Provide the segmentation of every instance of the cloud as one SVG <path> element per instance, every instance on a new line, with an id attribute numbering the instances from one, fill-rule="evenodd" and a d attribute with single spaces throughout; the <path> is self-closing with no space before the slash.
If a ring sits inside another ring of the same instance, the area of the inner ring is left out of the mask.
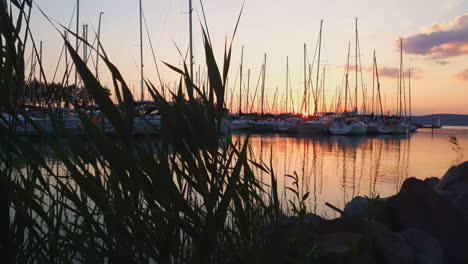
<path id="1" fill-rule="evenodd" d="M 434 62 L 437 64 L 444 66 L 445 65 L 449 64 L 449 61 L 443 60 L 435 60 Z"/>
<path id="2" fill-rule="evenodd" d="M 380 67 L 379 65 L 378 71 L 379 77 L 382 78 L 398 78 L 400 69 L 396 67 L 384 66 Z M 419 68 L 412 68 L 411 71 L 411 78 L 414 79 L 421 79 L 422 77 L 422 70 Z M 373 70 L 372 66 L 362 66 L 362 71 L 367 73 L 371 75 Z M 337 69 L 346 70 L 346 65 L 340 65 L 336 67 Z M 350 69 L 349 67 L 350 73 L 355 71 L 355 67 L 350 65 Z M 408 70 L 406 69 L 404 73 L 405 77 L 406 78 L 408 74 Z"/>
<path id="3" fill-rule="evenodd" d="M 455 9 L 461 5 L 461 1 L 459 0 L 450 0 L 452 1 L 447 1 L 442 3 L 441 6 L 441 8 L 447 10 L 451 10 Z"/>
<path id="4" fill-rule="evenodd" d="M 381 67 L 378 69 L 379 77 L 390 78 L 398 78 L 399 72 L 400 70 L 397 68 L 391 67 L 387 67 L 383 66 L 385 67 Z"/>
<path id="5" fill-rule="evenodd" d="M 361 68 L 363 72 L 372 72 L 372 66 L 365 66 L 359 67 L 359 64 L 357 68 L 359 69 Z M 356 65 L 354 64 L 350 64 L 349 67 L 349 72 L 356 72 Z M 339 65 L 335 67 L 337 68 L 336 69 L 342 70 L 346 70 L 347 69 L 347 65 Z"/>
<path id="6" fill-rule="evenodd" d="M 460 56 L 468 54 L 468 13 L 463 14 L 465 15 L 456 18 L 451 22 L 443 24 L 442 23 L 434 24 L 422 31 L 424 32 L 405 38 L 403 44 L 403 49 L 405 53 L 410 54 L 425 56 L 431 59 L 439 61 L 444 61 L 448 58 Z M 396 46 L 400 45 L 399 41 L 396 41 Z"/>
<path id="7" fill-rule="evenodd" d="M 456 74 L 455 77 L 465 82 L 468 82 L 468 69 L 464 69 L 464 70 Z"/>

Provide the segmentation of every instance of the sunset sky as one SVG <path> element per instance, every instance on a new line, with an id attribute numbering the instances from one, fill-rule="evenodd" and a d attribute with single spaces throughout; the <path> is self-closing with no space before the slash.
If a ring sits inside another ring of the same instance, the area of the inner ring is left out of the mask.
<path id="1" fill-rule="evenodd" d="M 240 62 L 241 45 L 244 45 L 244 77 L 248 76 L 247 69 L 251 69 L 251 90 L 255 89 L 265 52 L 267 55 L 266 94 L 271 105 L 277 85 L 279 98 L 285 97 L 286 55 L 289 59 L 295 105 L 303 91 L 303 44 L 307 44 L 310 60 L 312 60 L 318 37 L 320 20 L 324 19 L 321 63 L 326 69 L 326 97 L 328 103 L 332 102 L 337 86 L 341 86 L 343 75 L 343 67 L 346 62 L 348 43 L 351 42 L 351 62 L 354 63 L 355 55 L 354 48 L 355 18 L 358 17 L 362 67 L 364 71 L 364 84 L 370 89 L 372 85 L 372 71 L 365 70 L 372 67 L 372 51 L 376 50 L 385 110 L 393 110 L 396 104 L 397 80 L 395 75 L 399 66 L 399 48 L 397 44 L 399 37 L 404 37 L 404 63 L 405 71 L 412 67 L 415 77 L 412 81 L 414 114 L 453 113 L 468 114 L 468 0 L 415 0 L 411 1 L 395 0 L 391 1 L 375 0 L 348 1 L 344 0 L 311 1 L 307 0 L 246 0 L 237 36 L 234 41 L 232 67 L 230 73 L 230 86 L 234 85 Z M 108 55 L 122 72 L 130 86 L 139 89 L 139 11 L 138 0 L 81 0 L 81 24 L 89 24 L 90 42 L 97 27 L 99 12 L 104 11 L 102 26 L 102 42 Z M 177 51 L 176 45 L 185 53 L 188 47 L 188 0 L 143 1 L 143 8 L 163 80 L 174 84 L 179 77 L 163 65 L 161 60 L 180 67 L 182 60 Z M 243 0 L 203 0 L 211 36 L 220 64 L 223 52 L 225 39 L 231 37 Z M 48 80 L 52 78 L 63 44 L 58 34 L 36 9 L 32 15 L 32 30 L 36 41 L 44 41 L 44 62 Z M 52 18 L 65 25 L 70 22 L 75 6 L 76 0 L 36 0 L 37 4 Z M 201 16 L 200 1 L 194 1 L 194 31 L 195 71 L 204 61 L 199 20 Z M 157 83 L 156 71 L 145 32 L 144 41 L 145 65 L 145 76 Z M 101 63 L 101 80 L 108 85 L 110 77 Z M 354 86 L 354 74 L 349 81 Z M 73 20 L 72 29 L 76 26 Z"/>

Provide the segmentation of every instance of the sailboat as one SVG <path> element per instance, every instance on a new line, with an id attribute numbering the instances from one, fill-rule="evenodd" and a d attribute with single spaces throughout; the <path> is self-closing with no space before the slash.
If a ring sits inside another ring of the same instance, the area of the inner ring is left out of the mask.
<path id="1" fill-rule="evenodd" d="M 264 60 L 262 77 L 262 81 L 261 102 L 261 119 L 254 121 L 251 122 L 250 125 L 253 132 L 273 132 L 277 131 L 278 125 L 277 121 L 271 120 L 265 120 L 264 117 L 264 101 L 265 89 L 266 67 L 267 59 L 267 55 L 265 52 L 264 56 Z"/>
<path id="2" fill-rule="evenodd" d="M 43 132 L 49 134 L 54 133 L 53 128 L 51 120 L 48 118 L 43 118 L 29 117 L 31 121 L 30 123 L 23 115 L 16 115 L 16 118 L 12 115 L 5 113 L 1 113 L 0 122 L 0 126 L 7 127 L 13 125 L 15 133 L 19 135 L 37 135 Z M 35 124 L 31 124 L 32 121 Z"/>
<path id="3" fill-rule="evenodd" d="M 355 33 L 356 31 L 355 40 L 355 50 L 356 54 L 355 69 L 355 109 L 357 112 L 358 108 L 358 46 L 358 23 L 357 25 L 358 20 L 356 17 L 355 24 Z M 352 122 L 352 128 L 350 132 L 350 134 L 359 135 L 366 134 L 367 132 L 367 125 L 363 122 L 362 122 L 357 119 L 354 120 L 350 122 Z"/>
<path id="4" fill-rule="evenodd" d="M 346 135 L 350 134 L 350 133 L 353 128 L 353 124 L 349 122 L 344 118 L 336 118 L 332 123 L 330 128 L 329 129 L 332 134 L 337 135 Z"/>
<path id="5" fill-rule="evenodd" d="M 389 134 L 392 132 L 392 128 L 383 120 L 384 113 L 383 110 L 381 93 L 379 75 L 378 66 L 375 52 L 374 50 L 373 65 L 373 69 L 374 67 L 373 73 L 373 77 L 375 74 L 375 78 L 377 82 L 377 94 L 380 111 L 381 119 L 377 121 L 377 133 L 382 134 Z M 375 97 L 373 100 L 373 106 L 375 103 Z M 374 81 L 373 82 L 373 89 L 374 87 Z M 374 76 L 373 79 L 374 80 Z"/>
<path id="6" fill-rule="evenodd" d="M 314 112 L 314 116 L 310 119 L 304 120 L 298 123 L 298 133 L 303 134 L 321 134 L 329 132 L 329 128 L 331 124 L 331 120 L 326 116 L 322 115 L 318 115 L 317 109 L 318 105 L 318 93 L 314 97 L 315 101 Z M 319 78 L 320 74 L 320 60 L 321 52 L 322 30 L 323 20 L 321 20 L 320 25 L 319 37 L 318 44 L 319 42 L 318 51 L 318 58 L 316 86 L 316 90 L 318 91 Z M 306 47 L 304 44 L 304 102 L 306 102 L 305 107 L 307 112 L 308 103 L 307 96 L 306 61 L 307 52 L 306 51 Z"/>
<path id="7" fill-rule="evenodd" d="M 399 118 L 394 118 L 390 120 L 390 125 L 392 129 L 392 133 L 395 134 L 408 134 L 409 132 L 409 125 L 402 120 L 403 116 L 403 102 L 402 98 L 403 80 L 403 39 L 400 39 L 400 65 L 399 82 L 398 86 L 399 92 L 399 107 L 398 112 Z"/>
<path id="8" fill-rule="evenodd" d="M 417 126 L 413 123 L 411 119 L 412 119 L 412 109 L 411 84 L 411 70 L 410 68 L 408 72 L 409 90 L 409 121 L 408 119 L 409 131 L 412 132 L 416 132 L 417 130 Z"/>

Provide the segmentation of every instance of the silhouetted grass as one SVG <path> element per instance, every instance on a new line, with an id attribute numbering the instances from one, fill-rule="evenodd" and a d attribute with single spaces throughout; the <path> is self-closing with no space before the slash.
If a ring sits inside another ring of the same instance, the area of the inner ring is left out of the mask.
<path id="1" fill-rule="evenodd" d="M 64 42 L 84 85 L 116 131 L 116 137 L 110 138 L 98 125 L 94 124 L 88 114 L 75 105 L 85 132 L 84 141 L 64 132 L 59 118 L 52 110 L 46 113 L 52 120 L 57 133 L 53 135 L 46 134 L 26 115 L 26 124 L 38 128 L 42 145 L 50 149 L 57 163 L 51 163 L 28 137 L 19 137 L 14 132 L 19 120 L 3 120 L 6 125 L 0 126 L 0 215 L 5 216 L 0 218 L 0 253 L 7 263 L 77 263 L 150 263 L 244 263 L 261 262 L 267 258 L 259 235 L 264 225 L 273 222 L 282 211 L 278 196 L 276 179 L 272 170 L 252 161 L 248 149 L 248 138 L 243 142 L 233 142 L 229 134 L 222 133 L 222 120 L 225 103 L 226 82 L 229 70 L 232 44 L 226 47 L 221 71 L 215 59 L 207 28 L 203 26 L 203 41 L 209 80 L 206 87 L 197 87 L 188 72 L 186 64 L 182 69 L 166 64 L 182 76 L 178 92 L 172 95 L 172 103 L 167 102 L 149 79 L 146 84 L 160 112 L 162 123 L 159 140 L 136 141 L 132 135 L 133 119 L 133 97 L 123 77 L 102 49 L 101 57 L 112 76 L 113 90 L 119 104 L 114 104 L 105 89 L 64 36 Z M 0 55 L 0 110 L 14 116 L 21 113 L 21 105 L 17 105 L 16 94 L 24 85 L 24 48 L 27 40 L 21 37 L 22 25 L 28 27 L 29 20 L 24 17 L 30 7 L 27 1 L 12 1 L 17 17 L 15 22 L 5 1 L 0 2 L 0 43 L 2 47 Z M 271 187 L 258 181 L 254 174 L 255 169 L 260 169 L 271 175 Z M 306 208 L 303 204 L 308 195 L 299 196 L 297 188 L 295 192 L 300 203 L 298 208 L 293 202 L 294 213 L 304 216 Z"/>

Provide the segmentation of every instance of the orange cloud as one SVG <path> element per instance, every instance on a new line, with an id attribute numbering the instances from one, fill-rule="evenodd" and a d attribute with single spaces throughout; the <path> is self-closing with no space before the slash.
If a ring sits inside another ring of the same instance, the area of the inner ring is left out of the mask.
<path id="1" fill-rule="evenodd" d="M 468 69 L 464 69 L 464 70 L 456 74 L 455 77 L 465 82 L 468 82 Z"/>
<path id="2" fill-rule="evenodd" d="M 399 68 L 387 66 L 383 66 L 378 68 L 378 71 L 379 77 L 384 78 L 398 78 L 399 74 Z M 421 79 L 422 77 L 422 72 L 420 68 L 413 68 L 411 71 L 411 78 L 414 79 Z M 361 71 L 372 74 L 373 69 L 372 66 L 363 66 Z M 356 67 L 350 65 L 350 69 L 349 67 L 350 72 L 355 72 Z M 346 65 L 340 65 L 335 68 L 339 69 L 346 69 Z M 406 77 L 408 75 L 408 71 L 406 69 L 404 73 Z"/>
<path id="3" fill-rule="evenodd" d="M 460 56 L 468 54 L 468 12 L 462 16 L 456 18 L 451 22 L 443 24 L 434 24 L 424 30 L 424 33 L 420 33 L 406 38 L 403 43 L 403 49 L 405 53 L 424 56 L 434 60 L 441 61 L 448 58 Z M 397 46 L 401 45 L 399 39 L 395 44 Z"/>

